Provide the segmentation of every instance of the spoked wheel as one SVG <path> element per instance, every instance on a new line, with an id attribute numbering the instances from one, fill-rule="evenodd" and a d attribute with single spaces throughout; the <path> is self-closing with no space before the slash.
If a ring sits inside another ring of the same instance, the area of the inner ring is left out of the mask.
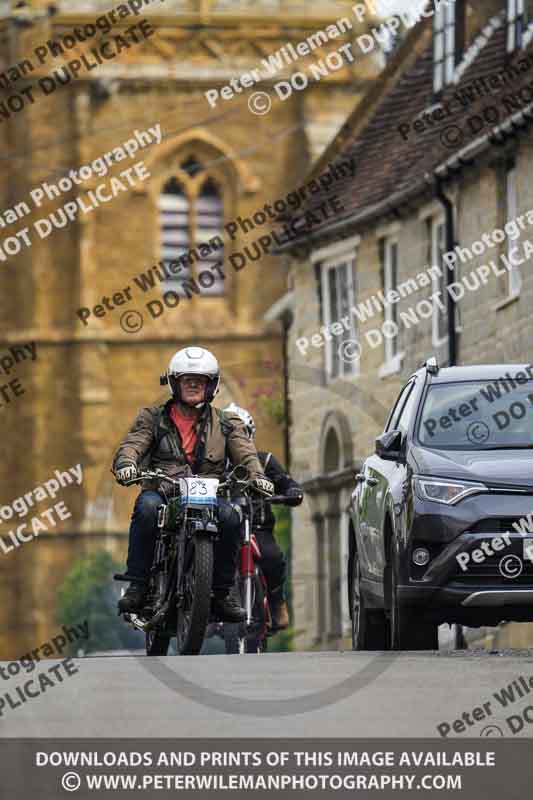
<path id="1" fill-rule="evenodd" d="M 248 635 L 244 640 L 243 645 L 243 649 L 245 653 L 250 653 L 259 654 L 263 653 L 267 651 L 267 640 L 266 636 L 260 636 Z"/>
<path id="2" fill-rule="evenodd" d="M 361 576 L 360 563 L 357 552 L 355 550 L 353 564 L 351 584 L 352 645 L 352 650 L 387 650 L 389 642 L 389 626 L 383 610 L 367 608 L 361 584 Z"/>
<path id="3" fill-rule="evenodd" d="M 248 632 L 244 638 L 243 649 L 243 653 L 253 653 L 257 654 L 265 652 L 267 648 L 267 617 L 265 589 L 260 575 L 256 570 L 252 584 L 253 630 Z"/>
<path id="4" fill-rule="evenodd" d="M 146 633 L 146 656 L 163 656 L 167 655 L 170 639 L 170 635 L 164 634 L 156 630 L 154 631 L 150 631 Z"/>
<path id="5" fill-rule="evenodd" d="M 227 654 L 261 653 L 266 651 L 267 647 L 266 629 L 267 625 L 267 613 L 265 607 L 265 592 L 260 575 L 256 573 L 251 583 L 252 595 L 251 599 L 253 623 L 249 631 L 244 623 L 235 624 L 231 623 L 224 623 L 224 638 Z M 245 608 L 244 590 L 243 583 L 239 579 L 236 588 L 241 604 Z"/>
<path id="6" fill-rule="evenodd" d="M 199 653 L 202 645 L 210 614 L 212 580 L 213 568 L 213 544 L 210 538 L 196 537 L 190 543 L 183 589 L 184 593 L 183 599 L 177 610 L 177 651 L 179 655 L 195 655 Z"/>
<path id="7" fill-rule="evenodd" d="M 398 590 L 398 565 L 393 561 L 391 572 L 391 615 L 390 634 L 391 650 L 439 650 L 438 625 L 423 619 L 418 611 L 401 605 Z"/>

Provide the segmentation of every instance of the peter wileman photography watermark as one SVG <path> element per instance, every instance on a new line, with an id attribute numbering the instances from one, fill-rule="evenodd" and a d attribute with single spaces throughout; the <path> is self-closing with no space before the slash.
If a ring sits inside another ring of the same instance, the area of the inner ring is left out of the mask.
<path id="1" fill-rule="evenodd" d="M 54 500 L 61 490 L 73 484 L 81 485 L 83 480 L 83 472 L 81 463 L 65 471 L 55 470 L 53 477 L 12 501 L 11 504 L 0 506 L 0 526 L 5 522 L 17 521 L 26 517 L 33 506 L 47 499 Z M 49 527 L 55 527 L 58 522 L 71 518 L 73 516 L 63 501 L 55 504 L 0 536 L 0 550 L 6 555 L 27 542 L 31 541 L 41 533 L 48 531 Z"/>
<path id="2" fill-rule="evenodd" d="M 444 738 L 448 737 L 450 733 L 461 734 L 465 733 L 470 736 L 475 734 L 470 729 L 479 723 L 488 721 L 500 709 L 508 709 L 533 692 L 533 674 L 527 678 L 521 675 L 506 686 L 492 693 L 492 698 L 471 709 L 467 709 L 456 719 L 450 722 L 444 721 L 437 725 L 437 730 L 440 736 Z M 524 728 L 526 724 L 533 724 L 533 705 L 529 704 L 516 713 L 505 718 L 504 723 L 507 731 L 514 735 L 520 733 Z M 496 736 L 503 737 L 505 733 L 502 727 L 491 720 L 490 724 L 484 726 L 478 735 L 483 736 Z"/>
<path id="3" fill-rule="evenodd" d="M 533 100 L 533 83 L 497 97 L 497 105 L 487 105 L 478 113 L 465 117 L 464 113 L 482 97 L 490 97 L 499 93 L 501 89 L 517 83 L 524 73 L 530 71 L 533 65 L 533 56 L 525 54 L 515 65 L 510 65 L 504 69 L 480 76 L 458 88 L 449 98 L 423 111 L 411 122 L 403 122 L 396 128 L 406 142 L 413 136 L 422 134 L 451 118 L 455 118 L 455 124 L 444 127 L 441 134 L 441 142 L 448 147 L 457 147 L 462 143 L 466 129 L 474 135 L 479 133 L 488 125 L 498 124 L 503 113 L 512 114 L 520 110 Z M 462 128 L 457 124 L 460 120 Z"/>
<path id="4" fill-rule="evenodd" d="M 75 313 L 85 327 L 92 318 L 102 318 L 121 308 L 120 324 L 125 333 L 138 333 L 144 325 L 144 315 L 137 309 L 124 310 L 123 306 L 138 299 L 131 296 L 136 287 L 143 295 L 158 287 L 166 288 L 161 300 L 157 299 L 146 303 L 145 308 L 151 318 L 156 319 L 169 309 L 175 309 L 183 298 L 189 299 L 212 287 L 217 276 L 224 281 L 226 277 L 222 260 L 201 269 L 196 277 L 189 274 L 189 269 L 195 264 L 206 265 L 206 260 L 215 254 L 223 256 L 225 243 L 221 235 L 217 235 L 195 248 L 187 250 L 175 260 L 163 261 L 134 277 L 129 285 L 120 289 L 110 297 L 105 295 L 94 307 L 82 307 Z M 265 204 L 249 216 L 239 216 L 224 225 L 223 230 L 232 243 L 248 234 L 263 229 L 269 222 L 274 223 L 290 209 L 297 211 L 302 208 L 304 201 L 312 196 L 326 191 L 336 182 L 353 175 L 355 170 L 355 160 L 351 159 L 329 165 L 322 173 L 304 185 L 269 203 Z M 284 223 L 275 229 L 261 234 L 239 250 L 235 249 L 230 253 L 227 259 L 235 272 L 240 272 L 249 262 L 256 262 L 279 246 L 300 236 L 302 229 L 316 227 L 344 210 L 336 196 L 331 196 L 315 210 L 308 210 Z"/>
<path id="5" fill-rule="evenodd" d="M 231 79 L 229 83 L 219 88 L 212 88 L 204 93 L 210 107 L 215 108 L 220 100 L 229 101 L 244 91 L 282 72 L 303 57 L 310 55 L 313 51 L 353 30 L 354 24 L 349 17 L 344 16 L 322 29 L 317 30 L 305 39 L 293 44 L 289 42 L 263 59 L 258 66 Z M 362 54 L 369 54 L 378 43 L 384 47 L 390 46 L 402 26 L 410 27 L 425 17 L 432 17 L 441 7 L 453 4 L 456 0 L 434 0 L 429 8 L 426 0 L 417 0 L 412 7 L 388 17 L 380 26 L 371 28 L 369 33 L 365 33 L 357 37 L 355 43 Z M 319 81 L 342 68 L 347 63 L 352 64 L 356 58 L 352 50 L 353 42 L 347 42 L 335 50 L 329 52 L 323 59 L 304 65 L 307 72 L 293 71 L 287 79 L 274 83 L 273 88 L 280 101 L 285 101 L 296 91 L 302 91 L 308 86 L 310 80 Z M 254 114 L 263 115 L 269 112 L 272 106 L 270 95 L 263 91 L 256 91 L 249 97 L 248 108 Z M 369 11 L 375 17 L 381 17 L 382 11 L 370 0 L 356 4 L 350 9 L 358 23 L 362 23 Z"/>
<path id="6" fill-rule="evenodd" d="M 453 250 L 445 253 L 442 257 L 445 266 L 434 265 L 398 284 L 395 289 L 376 292 L 365 301 L 351 307 L 348 314 L 326 326 L 322 326 L 313 335 L 299 337 L 296 341 L 296 346 L 301 355 L 306 356 L 311 348 L 324 348 L 326 341 L 341 338 L 338 350 L 341 359 L 349 361 L 359 360 L 363 351 L 363 343 L 358 339 L 344 339 L 345 332 L 353 331 L 352 317 L 363 323 L 422 289 L 441 285 L 447 268 L 452 272 L 458 263 L 465 264 L 508 241 L 515 242 L 521 237 L 521 232 L 533 225 L 533 208 L 511 220 L 507 221 L 503 227 L 483 234 L 480 240 L 473 242 L 468 248 L 457 245 Z M 467 292 L 475 292 L 487 285 L 491 277 L 501 277 L 526 263 L 533 254 L 533 242 L 525 239 L 514 247 L 465 274 L 459 280 L 448 282 L 445 293 L 439 289 L 409 308 L 400 310 L 396 320 L 386 320 L 378 327 L 365 330 L 364 339 L 371 349 L 382 346 L 385 340 L 396 338 L 400 332 L 400 324 L 407 330 L 434 316 L 436 310 L 447 312 L 447 294 L 451 296 L 456 304 L 463 299 Z"/>
<path id="7" fill-rule="evenodd" d="M 35 342 L 30 342 L 23 344 L 10 346 L 7 350 L 0 353 L 0 375 L 9 376 L 13 371 L 17 369 L 19 363 L 24 363 L 28 358 L 33 363 L 37 358 L 37 346 Z M 4 383 L 0 383 L 0 409 L 12 403 L 14 399 L 23 395 L 26 393 L 21 380 L 17 378 L 13 378 Z"/>
<path id="8" fill-rule="evenodd" d="M 514 580 L 522 574 L 524 567 L 524 563 L 528 561 L 533 563 L 533 538 L 524 538 L 527 533 L 531 533 L 533 529 L 533 515 L 531 511 L 527 516 L 522 518 L 517 522 L 512 523 L 512 528 L 522 538 L 512 537 L 510 532 L 503 533 L 499 536 L 494 536 L 489 539 L 475 542 L 476 547 L 456 554 L 456 560 L 462 571 L 467 572 L 472 564 L 481 564 L 503 552 L 507 548 L 511 548 L 518 540 L 522 548 L 519 555 L 515 552 L 502 555 L 499 560 L 498 567 L 500 573 L 505 579 Z"/>
<path id="9" fill-rule="evenodd" d="M 0 227 L 5 227 L 19 220 L 44 204 L 72 191 L 77 186 L 82 186 L 84 182 L 93 181 L 95 176 L 106 177 L 113 164 L 133 157 L 139 150 L 162 142 L 161 124 L 158 124 L 145 130 L 135 130 L 131 137 L 116 147 L 88 163 L 71 170 L 56 183 L 44 182 L 29 192 L 29 198 L 34 207 L 30 207 L 29 203 L 23 200 L 13 207 L 0 213 Z M 54 229 L 65 228 L 81 214 L 85 215 L 91 212 L 101 204 L 111 202 L 119 193 L 127 191 L 150 177 L 143 161 L 138 161 L 132 166 L 119 172 L 121 180 L 117 177 L 113 177 L 92 189 L 88 189 L 87 193 L 67 202 L 59 208 L 34 222 L 33 227 L 41 239 L 47 238 Z M 24 246 L 31 247 L 30 227 L 25 227 L 0 243 L 0 262 L 5 261 L 10 257 L 18 255 Z"/>
<path id="10" fill-rule="evenodd" d="M 30 700 L 43 694 L 49 689 L 58 686 L 67 678 L 77 674 L 79 670 L 71 657 L 62 659 L 59 663 L 42 670 L 23 683 L 9 689 L 0 695 L 0 718 L 9 710 L 15 710 Z M 89 624 L 87 620 L 72 627 L 63 625 L 59 634 L 38 647 L 33 649 L 18 659 L 0 667 L 0 676 L 5 681 L 18 676 L 22 670 L 27 674 L 34 672 L 38 663 L 43 659 L 55 657 L 60 657 L 68 645 L 89 640 Z"/>
<path id="11" fill-rule="evenodd" d="M 482 420 L 473 421 L 467 432 L 467 437 L 473 444 L 481 444 L 490 440 L 491 431 L 486 419 L 492 420 L 494 430 L 499 431 L 505 430 L 512 424 L 512 420 L 518 421 L 524 419 L 533 409 L 533 391 L 524 392 L 526 402 L 516 399 L 516 390 L 521 386 L 526 386 L 533 381 L 533 365 L 527 365 L 524 369 L 518 370 L 513 376 L 508 370 L 504 375 L 480 388 L 476 396 L 464 401 L 458 406 L 450 406 L 445 414 L 441 413 L 437 416 L 428 415 L 422 422 L 428 440 L 433 439 L 442 431 L 449 430 L 457 423 L 461 423 L 475 413 L 479 414 L 485 410 L 479 404 L 485 404 L 485 408 L 492 412 L 488 419 L 485 415 Z M 515 394 L 515 399 L 504 408 L 499 408 L 496 412 L 494 404 L 499 402 L 510 394 Z"/>
<path id="12" fill-rule="evenodd" d="M 152 36 L 156 32 L 144 18 L 121 33 L 99 43 L 65 65 L 52 71 L 50 75 L 40 78 L 36 84 L 23 86 L 0 102 L 0 123 L 36 102 L 35 92 L 39 92 L 41 97 L 50 95 L 61 86 L 69 83 L 85 71 L 90 72 L 107 61 L 114 59 L 124 50 Z M 50 57 L 54 59 L 64 55 L 66 51 L 102 33 L 109 33 L 113 25 L 131 14 L 138 16 L 142 8 L 152 4 L 155 0 L 127 0 L 126 4 L 121 4 L 111 11 L 98 17 L 93 24 L 88 24 L 73 29 L 71 33 L 62 35 L 61 41 L 51 40 L 41 44 L 34 49 L 34 58 L 25 58 L 0 74 L 0 89 L 10 90 L 17 81 L 26 82 L 29 75 L 37 69 L 46 64 Z"/>
<path id="13" fill-rule="evenodd" d="M 92 750 L 83 749 L 78 741 L 69 749 L 45 749 L 34 752 L 33 763 L 44 771 L 38 779 L 46 785 L 49 768 L 77 769 L 63 774 L 60 779 L 62 789 L 76 792 L 82 785 L 92 791 L 148 789 L 200 792 L 199 797 L 208 797 L 207 792 L 227 793 L 232 790 L 242 793 L 269 790 L 281 791 L 285 797 L 291 792 L 318 790 L 332 797 L 336 791 L 431 790 L 460 790 L 469 771 L 496 767 L 496 753 L 485 748 L 442 750 L 413 747 L 408 751 L 393 747 L 392 741 L 375 751 L 344 749 L 344 744 L 328 750 L 312 747 L 293 750 L 288 739 L 271 749 L 271 745 L 242 750 L 233 741 L 225 748 L 213 745 L 210 750 L 191 747 L 172 750 L 170 741 L 165 742 L 165 749 L 146 749 L 142 740 L 133 740 L 132 749 L 91 746 Z M 166 768 L 164 772 L 148 774 L 138 767 Z M 115 772 L 106 774 L 105 767 Z"/>

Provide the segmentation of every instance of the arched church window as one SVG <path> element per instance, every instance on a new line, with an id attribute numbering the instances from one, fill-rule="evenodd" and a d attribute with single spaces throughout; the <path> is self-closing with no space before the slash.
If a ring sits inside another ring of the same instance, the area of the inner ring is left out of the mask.
<path id="1" fill-rule="evenodd" d="M 221 296 L 225 290 L 223 274 L 224 254 L 223 232 L 224 200 L 220 183 L 209 171 L 195 154 L 189 154 L 181 160 L 179 167 L 171 178 L 166 181 L 159 198 L 159 217 L 161 252 L 160 257 L 172 278 L 165 283 L 165 289 L 171 289 L 185 295 L 184 281 L 196 281 L 200 295 Z"/>

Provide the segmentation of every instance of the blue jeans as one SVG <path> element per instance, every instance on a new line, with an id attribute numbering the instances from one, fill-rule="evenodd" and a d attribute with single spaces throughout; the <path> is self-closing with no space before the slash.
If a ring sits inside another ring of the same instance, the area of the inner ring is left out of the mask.
<path id="1" fill-rule="evenodd" d="M 130 528 L 127 564 L 127 577 L 133 580 L 147 581 L 154 555 L 157 526 L 157 510 L 164 500 L 158 492 L 146 490 L 141 492 L 137 497 L 133 511 Z M 219 528 L 219 538 L 214 547 L 213 589 L 218 590 L 227 590 L 233 585 L 237 563 L 240 540 L 240 521 L 238 511 L 225 499 L 219 497 L 218 504 Z"/>

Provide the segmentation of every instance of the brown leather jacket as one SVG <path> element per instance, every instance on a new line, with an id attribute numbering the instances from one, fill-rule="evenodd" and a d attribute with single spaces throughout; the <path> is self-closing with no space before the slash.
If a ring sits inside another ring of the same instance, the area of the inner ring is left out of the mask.
<path id="1" fill-rule="evenodd" d="M 179 433 L 169 414 L 173 400 L 169 400 L 165 405 L 145 407 L 141 409 L 130 430 L 117 449 L 113 461 L 113 471 L 126 464 L 133 463 L 139 468 L 160 469 L 170 477 L 197 475 L 220 478 L 224 473 L 226 456 L 233 466 L 240 465 L 246 467 L 250 479 L 264 476 L 254 443 L 248 436 L 244 425 L 238 416 L 229 412 L 222 412 L 210 405 L 206 406 L 196 425 L 198 436 L 192 466 L 188 463 L 182 448 Z"/>

